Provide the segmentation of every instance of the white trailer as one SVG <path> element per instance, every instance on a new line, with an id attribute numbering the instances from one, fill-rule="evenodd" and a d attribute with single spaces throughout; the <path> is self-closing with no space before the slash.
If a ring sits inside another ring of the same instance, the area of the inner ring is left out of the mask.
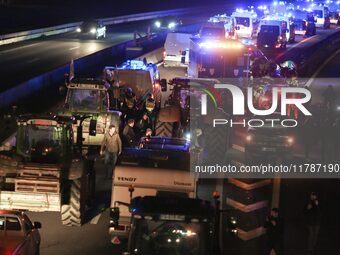
<path id="1" fill-rule="evenodd" d="M 130 149 L 129 151 L 125 151 L 121 157 L 119 164 L 116 166 L 112 184 L 111 208 L 118 207 L 120 212 L 119 225 L 115 227 L 110 221 L 109 233 L 111 237 L 111 241 L 114 245 L 119 240 L 127 238 L 130 229 L 131 215 L 128 205 L 132 198 L 142 196 L 156 196 L 196 198 L 196 178 L 190 173 L 189 169 L 190 159 L 189 152 L 168 150 L 138 149 Z"/>
<path id="2" fill-rule="evenodd" d="M 185 33 L 168 33 L 164 46 L 164 50 L 163 54 L 164 58 L 163 63 L 165 67 L 172 66 L 178 66 L 187 67 L 187 66 L 189 62 L 189 51 L 190 39 L 193 35 Z"/>

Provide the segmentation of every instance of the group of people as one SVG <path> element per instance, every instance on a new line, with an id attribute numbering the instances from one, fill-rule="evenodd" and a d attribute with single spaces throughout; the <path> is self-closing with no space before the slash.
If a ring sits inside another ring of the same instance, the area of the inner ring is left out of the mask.
<path id="1" fill-rule="evenodd" d="M 107 133 L 105 133 L 101 146 L 100 151 L 100 155 L 105 155 L 106 174 L 106 178 L 112 178 L 113 173 L 118 157 L 121 153 L 123 147 L 134 147 L 138 139 L 139 138 L 144 136 L 151 137 L 153 133 L 152 127 L 147 114 L 144 114 L 142 118 L 138 121 L 135 127 L 135 119 L 129 119 L 126 124 L 122 132 L 122 140 L 116 128 L 113 124 L 110 125 Z"/>
<path id="2" fill-rule="evenodd" d="M 284 229 L 285 223 L 282 217 L 280 216 L 278 208 L 272 208 L 270 215 L 267 219 L 265 224 L 266 232 L 266 250 L 265 255 L 270 255 L 273 249 L 276 255 L 280 255 L 284 254 Z M 319 200 L 315 192 L 311 192 L 308 200 L 304 208 L 304 215 L 306 220 L 306 224 L 308 229 L 308 233 L 307 254 L 310 255 L 315 254 L 315 253 L 320 226 L 321 214 Z"/>

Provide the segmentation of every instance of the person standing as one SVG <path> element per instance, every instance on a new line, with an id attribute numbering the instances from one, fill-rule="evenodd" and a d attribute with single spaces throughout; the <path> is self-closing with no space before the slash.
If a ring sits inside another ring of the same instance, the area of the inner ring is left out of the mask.
<path id="1" fill-rule="evenodd" d="M 136 136 L 134 130 L 134 123 L 135 123 L 134 119 L 129 119 L 126 126 L 125 126 L 123 131 L 124 141 L 124 146 L 131 147 L 134 145 Z"/>
<path id="2" fill-rule="evenodd" d="M 266 251 L 265 255 L 270 255 L 272 250 L 274 250 L 275 254 L 278 255 L 282 255 L 283 253 L 283 234 L 284 226 L 283 219 L 279 217 L 279 212 L 278 208 L 273 208 L 271 211 L 270 217 L 268 217 L 266 222 L 265 224 L 267 240 L 266 241 Z"/>
<path id="3" fill-rule="evenodd" d="M 104 138 L 101 145 L 100 154 L 101 155 L 105 154 L 106 177 L 107 178 L 112 178 L 113 176 L 114 170 L 117 160 L 118 156 L 121 154 L 122 150 L 122 143 L 118 133 L 116 131 L 116 127 L 112 124 L 111 124 L 107 133 L 105 133 Z"/>
<path id="4" fill-rule="evenodd" d="M 148 113 L 144 113 L 142 117 L 138 122 L 137 124 L 139 131 L 140 136 L 144 136 L 145 132 L 146 134 L 147 129 L 150 129 L 151 127 L 150 119 L 149 118 L 147 114 Z"/>
<path id="5" fill-rule="evenodd" d="M 319 201 L 315 192 L 311 192 L 309 201 L 307 203 L 305 208 L 307 224 L 309 233 L 308 240 L 308 254 L 314 254 L 316 245 L 317 244 L 317 240 L 320 227 L 320 208 Z"/>

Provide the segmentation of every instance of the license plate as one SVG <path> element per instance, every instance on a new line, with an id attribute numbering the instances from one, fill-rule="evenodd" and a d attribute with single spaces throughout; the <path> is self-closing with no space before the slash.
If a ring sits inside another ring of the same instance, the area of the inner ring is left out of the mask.
<path id="1" fill-rule="evenodd" d="M 264 147 L 263 146 L 262 151 L 275 152 L 276 150 L 276 148 L 270 148 Z"/>

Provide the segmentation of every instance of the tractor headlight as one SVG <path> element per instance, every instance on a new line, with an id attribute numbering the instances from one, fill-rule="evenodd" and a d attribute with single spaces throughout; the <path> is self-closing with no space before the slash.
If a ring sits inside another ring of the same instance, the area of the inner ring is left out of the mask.
<path id="1" fill-rule="evenodd" d="M 168 29 L 174 29 L 176 25 L 175 22 L 170 22 L 168 25 Z"/>
<path id="2" fill-rule="evenodd" d="M 155 23 L 155 27 L 158 28 L 162 27 L 161 26 L 161 22 L 160 21 L 156 21 Z"/>

